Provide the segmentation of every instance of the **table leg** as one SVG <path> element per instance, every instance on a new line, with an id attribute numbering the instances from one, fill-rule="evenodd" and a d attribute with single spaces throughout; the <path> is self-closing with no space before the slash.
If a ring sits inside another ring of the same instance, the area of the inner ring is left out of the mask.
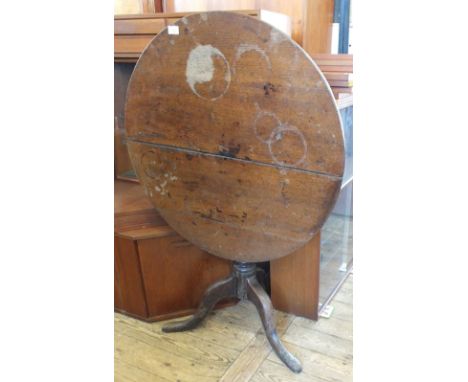
<path id="1" fill-rule="evenodd" d="M 198 326 L 220 300 L 230 297 L 236 297 L 237 287 L 237 281 L 235 276 L 231 275 L 230 277 L 219 281 L 210 286 L 206 291 L 198 308 L 195 314 L 189 319 L 171 324 L 162 328 L 163 332 L 178 332 L 192 329 Z"/>

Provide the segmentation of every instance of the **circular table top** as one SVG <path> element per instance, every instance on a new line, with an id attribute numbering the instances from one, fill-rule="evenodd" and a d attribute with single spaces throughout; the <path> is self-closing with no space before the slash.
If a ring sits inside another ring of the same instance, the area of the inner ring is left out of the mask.
<path id="1" fill-rule="evenodd" d="M 137 174 L 148 196 L 165 220 L 183 237 L 211 254 L 237 261 L 268 261 L 288 254 L 307 243 L 323 224 L 335 202 L 340 188 L 344 165 L 343 136 L 339 116 L 331 90 L 315 64 L 303 50 L 287 36 L 270 25 L 248 16 L 226 12 L 210 12 L 186 16 L 169 29 L 165 29 L 152 40 L 137 63 L 128 88 L 125 120 L 130 155 Z"/>

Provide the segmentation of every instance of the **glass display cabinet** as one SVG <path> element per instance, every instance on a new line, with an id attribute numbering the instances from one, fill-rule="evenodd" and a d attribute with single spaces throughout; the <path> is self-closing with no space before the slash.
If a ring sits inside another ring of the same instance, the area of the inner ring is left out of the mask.
<path id="1" fill-rule="evenodd" d="M 345 142 L 345 168 L 342 186 L 337 202 L 330 216 L 321 230 L 320 259 L 320 271 L 319 314 L 326 315 L 325 310 L 328 304 L 350 271 L 352 271 L 353 257 L 353 140 L 353 106 L 351 105 L 340 109 L 344 132 Z"/>

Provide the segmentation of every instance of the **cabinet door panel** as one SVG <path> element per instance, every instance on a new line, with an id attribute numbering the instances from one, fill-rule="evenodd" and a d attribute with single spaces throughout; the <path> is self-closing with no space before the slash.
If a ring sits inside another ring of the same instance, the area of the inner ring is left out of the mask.
<path id="1" fill-rule="evenodd" d="M 139 317 L 146 318 L 147 314 L 146 304 L 137 250 L 135 242 L 131 240 L 115 237 L 115 276 L 118 286 L 114 288 L 118 294 L 117 299 L 119 302 L 119 306 L 116 306 L 116 309 Z"/>
<path id="2" fill-rule="evenodd" d="M 138 245 L 144 282 L 148 304 L 148 313 L 151 318 L 166 315 L 174 315 L 178 312 L 191 310 L 197 307 L 206 288 L 214 282 L 229 275 L 231 267 L 230 261 L 214 257 L 192 245 L 177 235 L 161 238 L 139 240 Z"/>

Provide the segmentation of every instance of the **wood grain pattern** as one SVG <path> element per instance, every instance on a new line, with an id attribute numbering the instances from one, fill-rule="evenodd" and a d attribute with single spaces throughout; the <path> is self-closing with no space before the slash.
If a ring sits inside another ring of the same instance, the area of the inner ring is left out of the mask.
<path id="1" fill-rule="evenodd" d="M 266 24 L 247 16 L 224 12 L 212 12 L 190 16 L 178 21 L 180 35 L 169 35 L 165 29 L 148 46 L 138 62 L 129 84 L 125 117 L 132 163 L 147 193 L 162 216 L 181 235 L 208 252 L 228 259 L 246 261 L 265 261 L 286 255 L 302 246 L 318 231 L 332 208 L 339 190 L 344 164 L 343 139 L 339 117 L 332 93 L 315 64 L 285 35 Z"/>
<path id="2" fill-rule="evenodd" d="M 189 308 L 196 309 L 205 290 L 210 284 L 217 280 L 228 276 L 231 269 L 231 262 L 211 256 L 176 235 L 162 238 L 138 241 L 138 246 L 142 268 L 142 272 L 146 287 L 147 296 L 159 296 L 155 298 L 148 298 L 148 310 L 149 316 L 163 315 L 175 311 L 185 310 Z"/>
<path id="3" fill-rule="evenodd" d="M 351 359 L 350 354 L 352 354 L 352 341 L 339 337 L 334 334 L 325 333 L 320 331 L 308 330 L 303 327 L 293 323 L 283 338 L 285 342 L 297 344 L 299 346 L 310 349 L 314 351 L 328 356 L 332 356 L 346 361 Z M 312 323 L 309 329 L 312 329 Z"/>
<path id="4" fill-rule="evenodd" d="M 239 355 L 235 361 L 230 366 L 220 380 L 220 382 L 238 382 L 249 381 L 257 369 L 272 352 L 262 328 L 260 328 L 255 337 L 251 340 L 247 346 Z M 276 312 L 276 328 L 279 336 L 283 335 L 293 320 L 293 316 L 279 312 Z"/>
<path id="5" fill-rule="evenodd" d="M 318 314 L 319 278 L 320 269 L 318 265 L 320 264 L 320 234 L 317 234 L 307 245 L 290 255 L 270 262 L 271 297 L 273 305 L 276 309 L 311 319 L 317 320 Z"/>
<path id="6" fill-rule="evenodd" d="M 306 49 L 323 72 L 329 82 L 329 75 L 346 75 L 353 72 L 353 55 L 343 54 L 315 53 L 319 51 L 329 51 L 328 41 L 331 33 L 330 25 L 327 19 L 328 15 L 309 11 L 313 8 L 302 0 L 288 1 L 266 0 L 256 1 L 252 0 L 250 3 L 235 1 L 230 4 L 217 2 L 191 2 L 184 4 L 167 2 L 168 9 L 176 9 L 199 11 L 243 8 L 249 8 L 248 4 L 254 7 L 271 10 L 287 14 L 291 17 L 293 24 L 293 37 L 298 44 L 303 45 L 303 35 L 308 39 Z M 115 49 L 114 54 L 115 62 L 135 63 L 146 45 L 167 25 L 173 24 L 189 13 L 165 13 L 163 14 L 156 14 L 115 16 Z M 344 94 L 352 93 L 348 77 L 345 79 L 349 82 L 341 83 L 330 82 L 334 96 L 337 100 Z M 322 6 L 326 7 L 333 3 L 332 0 L 314 0 L 315 6 Z M 259 17 L 259 11 L 242 11 L 236 10 L 236 12 L 241 13 L 255 17 Z M 319 28 L 320 35 L 310 29 Z M 325 36 L 322 40 L 317 36 Z M 304 19 L 309 20 L 304 24 Z"/>
<path id="7" fill-rule="evenodd" d="M 286 1 L 282 0 L 166 0 L 166 11 L 197 11 L 197 12 L 222 10 L 227 11 L 238 9 L 256 9 L 267 10 L 282 13 L 287 15 L 291 18 L 292 28 L 292 38 L 303 47 L 305 42 L 308 48 L 311 48 L 310 52 L 330 52 L 330 43 L 331 27 L 333 12 L 333 0 L 290 0 Z"/>
<path id="8" fill-rule="evenodd" d="M 121 238 L 115 237 L 115 241 L 114 246 L 115 250 L 114 263 L 116 275 L 116 279 L 118 283 L 116 290 L 118 294 L 119 304 L 120 311 L 126 312 L 143 317 L 147 317 L 148 313 L 146 307 L 146 297 L 141 275 L 141 269 L 135 242 Z"/>
<path id="9" fill-rule="evenodd" d="M 294 170 L 284 170 L 284 175 L 274 167 L 258 165 L 259 170 L 252 172 L 252 164 L 220 157 L 181 152 L 173 150 L 156 149 L 144 144 L 129 142 L 131 157 L 138 176 L 161 215 L 177 232 L 202 249 L 212 254 L 230 259 L 262 261 L 296 250 L 308 242 L 319 229 L 319 222 L 324 221 L 329 211 L 330 199 L 339 189 L 340 180 L 312 174 L 307 174 Z M 158 163 L 155 167 L 146 165 L 147 161 Z M 318 190 L 313 195 L 309 190 L 314 189 Z"/>
<path id="10" fill-rule="evenodd" d="M 344 360 L 320 353 L 294 344 L 290 344 L 291 351 L 293 351 L 303 362 L 303 372 L 306 381 L 315 380 L 312 378 L 319 378 L 320 381 L 327 381 L 352 382 L 352 359 L 348 359 Z M 270 374 L 275 369 L 274 375 L 282 373 L 278 368 L 274 368 L 273 364 L 280 366 L 282 366 L 276 358 L 270 356 L 264 366 L 268 366 L 269 372 Z"/>
<path id="11" fill-rule="evenodd" d="M 332 29 L 334 6 L 334 0 L 307 0 L 303 2 L 304 6 L 304 33 L 303 43 L 302 45 L 309 54 L 320 53 L 331 53 L 331 45 Z"/>
<path id="12" fill-rule="evenodd" d="M 127 19 L 122 19 L 120 18 L 114 19 L 114 35 L 137 34 L 146 34 L 150 35 L 159 33 L 166 25 L 166 18 L 156 18 L 152 18 L 136 19 L 135 18 Z"/>
<path id="13" fill-rule="evenodd" d="M 224 368 L 215 363 L 200 364 L 184 358 L 180 356 L 176 356 L 168 352 L 164 349 L 156 348 L 153 344 L 125 334 L 117 333 L 115 341 L 117 345 L 115 354 L 117 359 L 123 358 L 128 360 L 128 362 L 134 365 L 139 363 L 139 366 L 144 369 L 156 369 L 163 378 L 173 381 L 179 380 L 184 381 L 198 380 L 218 382 L 219 375 L 223 372 Z M 171 366 L 177 364 L 177 368 Z"/>
<path id="14" fill-rule="evenodd" d="M 118 236 L 129 238 L 128 231 L 133 231 L 151 227 L 156 227 L 167 226 L 167 224 L 157 212 L 152 205 L 144 193 L 143 188 L 139 184 L 131 182 L 116 180 L 114 183 L 114 233 Z M 125 232 L 126 234 L 120 235 Z"/>
<path id="15" fill-rule="evenodd" d="M 284 164 L 307 170 L 341 176 L 343 167 L 341 129 L 333 97 L 319 70 L 300 48 L 285 35 L 266 24 L 247 16 L 224 12 L 211 12 L 190 16 L 178 21 L 180 35 L 169 35 L 165 30 L 153 40 L 139 60 L 129 84 L 126 111 L 126 129 L 129 137 L 159 144 L 185 147 L 197 151 L 215 153 L 226 151 L 235 157 L 275 164 Z M 281 140 L 268 143 L 270 136 L 279 125 L 284 136 Z M 275 157 L 275 152 L 282 152 L 283 146 L 294 146 L 285 153 L 291 158 Z M 212 72 L 203 72 L 197 64 L 212 66 Z M 202 81 L 205 75 L 215 77 L 210 81 Z M 186 76 L 193 69 L 192 77 Z"/>
<path id="16" fill-rule="evenodd" d="M 115 322 L 115 331 L 120 334 L 139 340 L 175 356 L 181 357 L 187 360 L 198 363 L 201 359 L 205 360 L 222 368 L 228 367 L 238 356 L 238 352 L 220 345 L 211 344 L 204 341 L 199 343 L 195 342 L 188 336 L 167 335 L 161 331 L 155 330 L 147 324 L 134 319 L 117 316 Z"/>
<path id="17" fill-rule="evenodd" d="M 114 50 L 119 52 L 130 53 L 139 53 L 144 50 L 147 45 L 151 40 L 151 36 L 141 35 L 125 35 L 121 36 L 114 36 Z"/>

